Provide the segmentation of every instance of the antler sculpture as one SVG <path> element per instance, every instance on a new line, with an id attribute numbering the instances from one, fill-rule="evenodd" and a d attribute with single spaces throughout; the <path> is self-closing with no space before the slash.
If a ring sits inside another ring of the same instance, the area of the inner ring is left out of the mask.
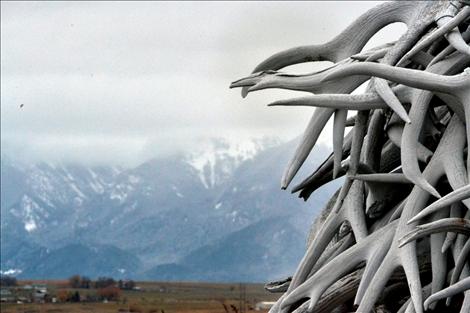
<path id="1" fill-rule="evenodd" d="M 313 95 L 273 102 L 270 106 L 310 106 L 315 110 L 300 143 L 281 180 L 281 188 L 286 189 L 308 156 L 329 119 L 333 116 L 333 153 L 308 177 L 292 190 L 305 200 L 321 186 L 339 177 L 344 176 L 344 184 L 328 204 L 316 222 L 317 228 L 303 258 L 291 279 L 270 283 L 267 290 L 284 293 L 270 312 L 274 313 L 303 312 L 408 312 L 470 312 L 470 155 L 468 151 L 470 132 L 470 0 L 454 1 L 399 1 L 382 4 L 363 14 L 343 32 L 325 44 L 297 47 L 275 54 L 256 67 L 252 75 L 232 83 L 231 88 L 242 87 L 242 97 L 256 90 L 277 88 L 309 92 Z M 369 39 L 383 27 L 394 22 L 403 22 L 408 26 L 405 34 L 395 42 L 366 51 L 361 51 Z M 285 74 L 277 70 L 290 65 L 323 60 L 333 61 L 334 65 L 323 71 L 301 75 Z M 368 80 L 367 90 L 361 94 L 350 94 Z M 358 112 L 353 118 L 347 119 L 350 109 Z M 347 127 L 353 128 L 345 135 Z"/>

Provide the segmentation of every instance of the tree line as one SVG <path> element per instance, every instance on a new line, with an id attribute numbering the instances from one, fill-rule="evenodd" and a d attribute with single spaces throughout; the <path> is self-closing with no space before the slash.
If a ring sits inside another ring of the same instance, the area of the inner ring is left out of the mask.
<path id="1" fill-rule="evenodd" d="M 89 277 L 77 275 L 74 275 L 69 278 L 69 283 L 70 287 L 80 289 L 78 288 L 89 289 L 93 288 L 100 289 L 108 287 L 116 287 L 122 290 L 132 290 L 136 285 L 133 280 L 119 280 L 117 281 L 110 277 L 100 277 L 95 281 L 91 280 Z"/>

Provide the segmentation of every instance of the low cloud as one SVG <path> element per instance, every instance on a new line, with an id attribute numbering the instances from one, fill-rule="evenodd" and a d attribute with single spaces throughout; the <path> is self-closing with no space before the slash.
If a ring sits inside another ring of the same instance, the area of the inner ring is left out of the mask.
<path id="1" fill-rule="evenodd" d="M 241 138 L 252 136 L 277 136 L 287 139 L 300 134 L 312 113 L 312 108 L 266 108 L 266 104 L 276 99 L 292 96 L 295 92 L 265 91 L 241 99 L 239 91 L 227 89 L 231 81 L 247 75 L 258 62 L 273 53 L 292 46 L 326 41 L 336 35 L 361 13 L 376 4 L 371 2 L 253 3 L 113 2 L 26 2 L 1 2 L 1 122 L 2 150 L 6 153 L 28 156 L 39 159 L 50 158 L 100 162 L 137 162 L 153 153 L 160 154 L 178 151 L 205 137 L 239 134 Z M 404 29 L 400 26 L 385 31 L 373 40 L 379 44 L 394 39 Z M 329 143 L 332 134 L 328 129 L 320 139 Z M 307 72 L 315 68 L 309 65 L 296 68 Z"/>

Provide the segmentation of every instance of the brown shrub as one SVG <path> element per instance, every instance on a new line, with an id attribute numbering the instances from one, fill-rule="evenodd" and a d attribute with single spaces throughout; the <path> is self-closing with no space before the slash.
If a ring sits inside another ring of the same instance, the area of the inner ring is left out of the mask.
<path id="1" fill-rule="evenodd" d="M 98 296 L 103 300 L 105 299 L 111 301 L 118 301 L 121 295 L 121 290 L 118 288 L 114 286 L 106 286 L 108 287 L 100 288 L 97 291 Z"/>
<path id="2" fill-rule="evenodd" d="M 58 290 L 56 295 L 59 302 L 67 302 L 69 298 L 70 294 L 69 291 L 62 289 L 60 290 Z"/>

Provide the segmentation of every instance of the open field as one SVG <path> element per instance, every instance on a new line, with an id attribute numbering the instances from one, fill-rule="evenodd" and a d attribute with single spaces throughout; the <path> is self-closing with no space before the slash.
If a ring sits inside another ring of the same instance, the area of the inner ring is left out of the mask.
<path id="1" fill-rule="evenodd" d="M 274 301 L 278 298 L 278 294 L 271 294 L 265 291 L 262 284 L 243 284 L 241 289 L 238 283 L 229 284 L 182 282 L 137 282 L 141 290 L 122 291 L 119 301 L 105 303 L 101 302 L 59 303 L 47 303 L 43 304 L 35 303 L 16 304 L 10 303 L 1 303 L 1 313 L 79 313 L 92 312 L 103 313 L 130 312 L 153 313 L 177 313 L 184 312 L 211 313 L 242 312 L 239 307 L 244 307 L 246 312 L 266 312 L 267 310 L 255 311 L 255 304 L 261 301 Z M 79 291 L 81 297 L 96 291 L 92 289 L 70 289 L 66 281 L 43 281 L 27 282 L 21 281 L 20 285 L 39 283 L 47 284 L 48 289 L 51 294 L 57 294 L 60 290 Z"/>

